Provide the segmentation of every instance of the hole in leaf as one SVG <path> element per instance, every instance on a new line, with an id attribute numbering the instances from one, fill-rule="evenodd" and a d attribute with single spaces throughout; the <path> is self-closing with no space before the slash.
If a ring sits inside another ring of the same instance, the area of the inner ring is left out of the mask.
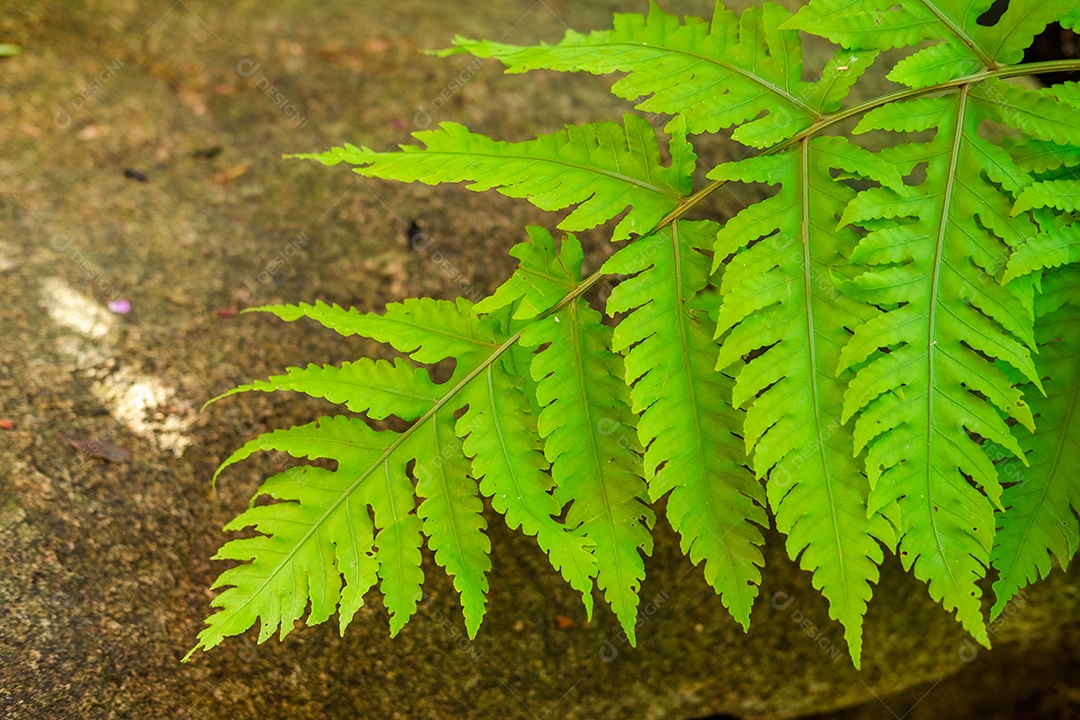
<path id="1" fill-rule="evenodd" d="M 1024 51 L 1023 60 L 1026 63 L 1080 58 L 1080 35 L 1073 31 L 1064 29 L 1059 23 L 1055 22 L 1049 24 L 1040 34 L 1036 36 L 1030 46 Z M 1049 86 L 1080 79 L 1080 72 L 1066 72 L 1044 73 L 1036 75 L 1043 86 Z"/>
<path id="2" fill-rule="evenodd" d="M 1009 8 L 1009 0 L 995 0 L 991 7 L 976 20 L 977 24 L 984 27 L 991 27 L 996 25 Z"/>
<path id="3" fill-rule="evenodd" d="M 927 178 L 927 174 L 928 162 L 921 162 L 914 166 L 909 174 L 904 177 L 905 184 L 911 186 L 919 186 L 925 183 Z"/>

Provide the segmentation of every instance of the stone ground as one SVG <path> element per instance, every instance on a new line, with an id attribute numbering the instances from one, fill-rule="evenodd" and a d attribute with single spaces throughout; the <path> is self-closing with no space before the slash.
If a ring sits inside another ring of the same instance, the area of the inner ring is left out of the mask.
<path id="1" fill-rule="evenodd" d="M 312 328 L 233 312 L 263 302 L 319 299 L 372 310 L 401 297 L 487 294 L 512 268 L 505 251 L 544 216 L 502 196 L 366 182 L 344 171 L 279 158 L 349 140 L 385 149 L 432 121 L 452 119 L 502 138 L 519 139 L 569 123 L 618 118 L 623 110 L 598 78 L 504 77 L 494 65 L 424 56 L 418 50 L 443 46 L 455 32 L 516 42 L 558 38 L 565 27 L 604 27 L 621 3 L 517 0 L 503 3 L 306 3 L 290 0 L 220 4 L 206 0 L 8 1 L 0 18 L 0 41 L 23 45 L 24 55 L 0 62 L 0 420 L 13 421 L 0 435 L 0 712 L 4 718 L 640 717 L 794 717 L 818 711 L 834 718 L 1080 717 L 1077 577 L 1061 575 L 1034 590 L 994 637 L 999 647 L 966 663 L 969 647 L 954 623 L 929 601 L 923 588 L 889 564 L 868 619 L 865 670 L 856 673 L 838 651 L 841 635 L 804 575 L 785 559 L 775 536 L 751 634 L 738 630 L 662 523 L 643 596 L 653 601 L 634 651 L 620 641 L 612 617 L 601 610 L 591 623 L 533 545 L 493 524 L 494 566 L 490 614 L 475 644 L 466 644 L 449 583 L 432 567 L 422 612 L 394 642 L 387 637 L 385 611 L 372 597 L 342 640 L 328 623 L 257 647 L 249 634 L 180 665 L 209 611 L 209 585 L 221 569 L 208 560 L 270 464 L 255 461 L 229 472 L 215 491 L 208 482 L 217 463 L 252 434 L 316 417 L 321 405 L 283 396 L 237 397 L 199 412 L 205 400 L 236 384 L 295 363 L 340 361 L 372 348 L 346 344 Z M 593 268 L 609 252 L 597 235 L 585 238 Z M 422 251 L 410 247 L 407 228 L 416 221 L 426 234 Z M 87 443 L 117 462 L 81 455 L 72 444 Z M 821 630 L 824 649 L 799 626 L 804 617 Z M 702 146 L 702 156 L 717 162 L 726 149 Z M 705 14 L 708 2 L 686 2 L 678 8 Z M 127 315 L 106 309 L 118 299 L 131 303 Z"/>

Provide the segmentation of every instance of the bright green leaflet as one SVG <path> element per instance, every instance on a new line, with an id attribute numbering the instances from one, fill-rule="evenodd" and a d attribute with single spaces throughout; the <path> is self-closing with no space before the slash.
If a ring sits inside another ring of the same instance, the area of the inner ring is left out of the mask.
<path id="1" fill-rule="evenodd" d="M 885 507 L 885 514 L 866 510 L 868 486 L 856 460 L 851 432 L 840 420 L 846 383 L 833 372 L 848 338 L 844 325 L 879 317 L 874 308 L 848 299 L 838 289 L 834 275 L 859 240 L 851 230 L 815 220 L 840 215 L 856 193 L 843 183 L 831 182 L 830 170 L 850 172 L 896 188 L 902 182 L 895 170 L 866 151 L 837 137 L 806 139 L 785 153 L 722 165 L 709 174 L 711 178 L 782 185 L 779 193 L 737 214 L 717 235 L 716 258 L 733 257 L 725 268 L 717 333 L 722 339 L 717 369 L 741 364 L 734 388 L 734 404 L 748 407 L 744 441 L 758 477 L 767 480 L 768 497 L 780 530 L 788 535 L 788 553 L 814 574 L 814 583 L 830 601 L 830 614 L 844 625 L 850 654 L 857 667 L 860 661 L 862 620 L 883 556 L 881 544 L 895 546 L 895 507 Z M 761 353 L 745 364 L 742 357 Z"/>
<path id="2" fill-rule="evenodd" d="M 1074 351 L 1080 339 L 1080 277 L 1075 266 L 1046 276 L 1035 308 L 1040 321 L 1036 330 L 1040 371 L 1046 375 L 1047 396 L 1032 396 L 1032 410 L 1041 420 L 1036 433 L 1021 440 L 1021 446 L 1030 461 L 1030 469 L 1015 459 L 1006 460 L 999 472 L 1003 478 L 1014 482 L 1003 491 L 1002 503 L 1007 511 L 1000 514 L 991 561 L 1000 574 L 994 585 L 996 599 L 991 615 L 996 617 L 1022 588 L 1048 575 L 1055 557 L 1065 569 L 1080 544 L 1080 527 L 1076 518 L 1080 509 L 1080 485 L 1076 477 L 1076 459 L 1080 454 L 1080 353 Z"/>
<path id="3" fill-rule="evenodd" d="M 763 561 L 759 548 L 764 542 L 757 525 L 767 526 L 762 489 L 736 459 L 740 456 L 739 432 L 742 418 L 730 405 L 731 379 L 714 371 L 716 349 L 707 313 L 700 308 L 716 290 L 711 279 L 711 249 L 717 230 L 715 223 L 680 221 L 621 250 L 604 265 L 605 272 L 635 275 L 615 288 L 606 306 L 609 314 L 631 311 L 615 330 L 614 349 L 626 355 L 626 382 L 632 386 L 633 410 L 641 415 L 638 426 L 650 496 L 654 502 L 668 493 L 667 517 L 682 539 L 681 548 L 695 564 L 705 560 L 705 578 L 738 622 L 748 628 L 751 608 L 757 595 Z"/>

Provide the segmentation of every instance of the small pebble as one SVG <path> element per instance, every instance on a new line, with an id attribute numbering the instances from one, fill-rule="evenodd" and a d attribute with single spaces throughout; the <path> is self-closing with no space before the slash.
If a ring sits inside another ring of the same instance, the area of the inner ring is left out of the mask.
<path id="1" fill-rule="evenodd" d="M 141 183 L 148 183 L 148 177 L 144 172 L 131 168 L 126 168 L 124 171 L 124 177 L 135 180 Z"/>

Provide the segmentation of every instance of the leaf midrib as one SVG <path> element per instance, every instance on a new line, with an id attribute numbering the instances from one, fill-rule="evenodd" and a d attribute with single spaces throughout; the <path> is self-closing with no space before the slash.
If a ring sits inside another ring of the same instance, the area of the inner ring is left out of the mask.
<path id="1" fill-rule="evenodd" d="M 965 45 L 975 54 L 988 70 L 994 70 L 998 67 L 994 60 L 985 54 L 972 37 L 967 34 L 963 29 L 954 22 L 931 0 L 921 0 L 924 6 L 961 42 Z"/>
<path id="2" fill-rule="evenodd" d="M 928 376 L 927 391 L 926 465 L 925 484 L 928 521 L 932 529 L 937 553 L 946 561 L 942 563 L 956 596 L 955 600 L 958 613 L 965 614 L 959 603 L 964 594 L 948 560 L 949 554 L 945 549 L 935 510 L 933 443 L 935 432 L 934 414 L 935 390 L 936 317 L 941 279 L 941 266 L 943 261 L 946 232 L 951 223 L 952 200 L 960 153 L 960 146 L 964 136 L 964 125 L 970 86 L 961 87 L 956 110 L 956 118 L 948 172 L 944 179 L 945 187 L 942 204 L 942 211 L 935 248 L 934 263 L 931 275 L 931 291 L 928 314 L 927 359 Z"/>
<path id="3" fill-rule="evenodd" d="M 461 151 L 418 149 L 412 153 L 377 153 L 377 159 L 365 160 L 358 163 L 359 167 L 354 168 L 354 172 L 366 176 L 365 168 L 374 167 L 379 160 L 388 157 L 394 158 L 407 157 L 412 154 L 421 154 L 425 157 L 439 156 L 483 158 L 503 161 L 510 160 L 537 163 L 545 163 L 609 177 L 629 185 L 633 185 L 680 202 L 684 197 L 679 193 L 612 170 L 574 163 L 549 157 L 512 154 L 500 154 L 475 151 Z M 496 181 L 491 187 L 512 187 L 521 185 L 523 181 L 503 183 Z M 488 178 L 482 179 L 473 177 L 460 179 L 456 182 L 488 182 Z"/>
<path id="4" fill-rule="evenodd" d="M 571 334 L 575 356 L 581 401 L 586 427 L 590 428 L 592 458 L 597 481 L 605 511 L 604 515 L 609 527 L 611 542 L 616 545 L 618 536 L 615 525 L 612 507 L 604 477 L 599 451 L 600 445 L 596 437 L 597 426 L 592 421 L 592 408 L 589 398 L 584 370 L 585 360 L 581 344 L 581 320 L 577 303 L 574 302 L 568 308 L 572 326 Z M 622 584 L 624 574 L 621 567 L 620 558 L 617 546 L 612 555 L 615 575 Z M 614 596 L 620 596 L 625 588 L 625 583 L 610 590 Z M 597 583 L 599 586 L 600 565 L 598 558 L 597 569 Z"/>
<path id="5" fill-rule="evenodd" d="M 830 515 L 838 561 L 841 587 L 845 610 L 850 613 L 848 584 L 837 516 L 832 474 L 829 467 L 825 441 L 822 435 L 822 410 L 824 406 L 820 399 L 817 374 L 816 332 L 813 314 L 813 278 L 810 239 L 810 175 L 809 171 L 810 157 L 810 137 L 801 142 L 801 170 L 802 212 L 801 225 L 802 257 L 808 364 L 814 423 L 818 456 L 820 460 L 822 476 L 827 493 Z M 843 620 L 846 627 L 847 619 L 845 612 Z"/>

